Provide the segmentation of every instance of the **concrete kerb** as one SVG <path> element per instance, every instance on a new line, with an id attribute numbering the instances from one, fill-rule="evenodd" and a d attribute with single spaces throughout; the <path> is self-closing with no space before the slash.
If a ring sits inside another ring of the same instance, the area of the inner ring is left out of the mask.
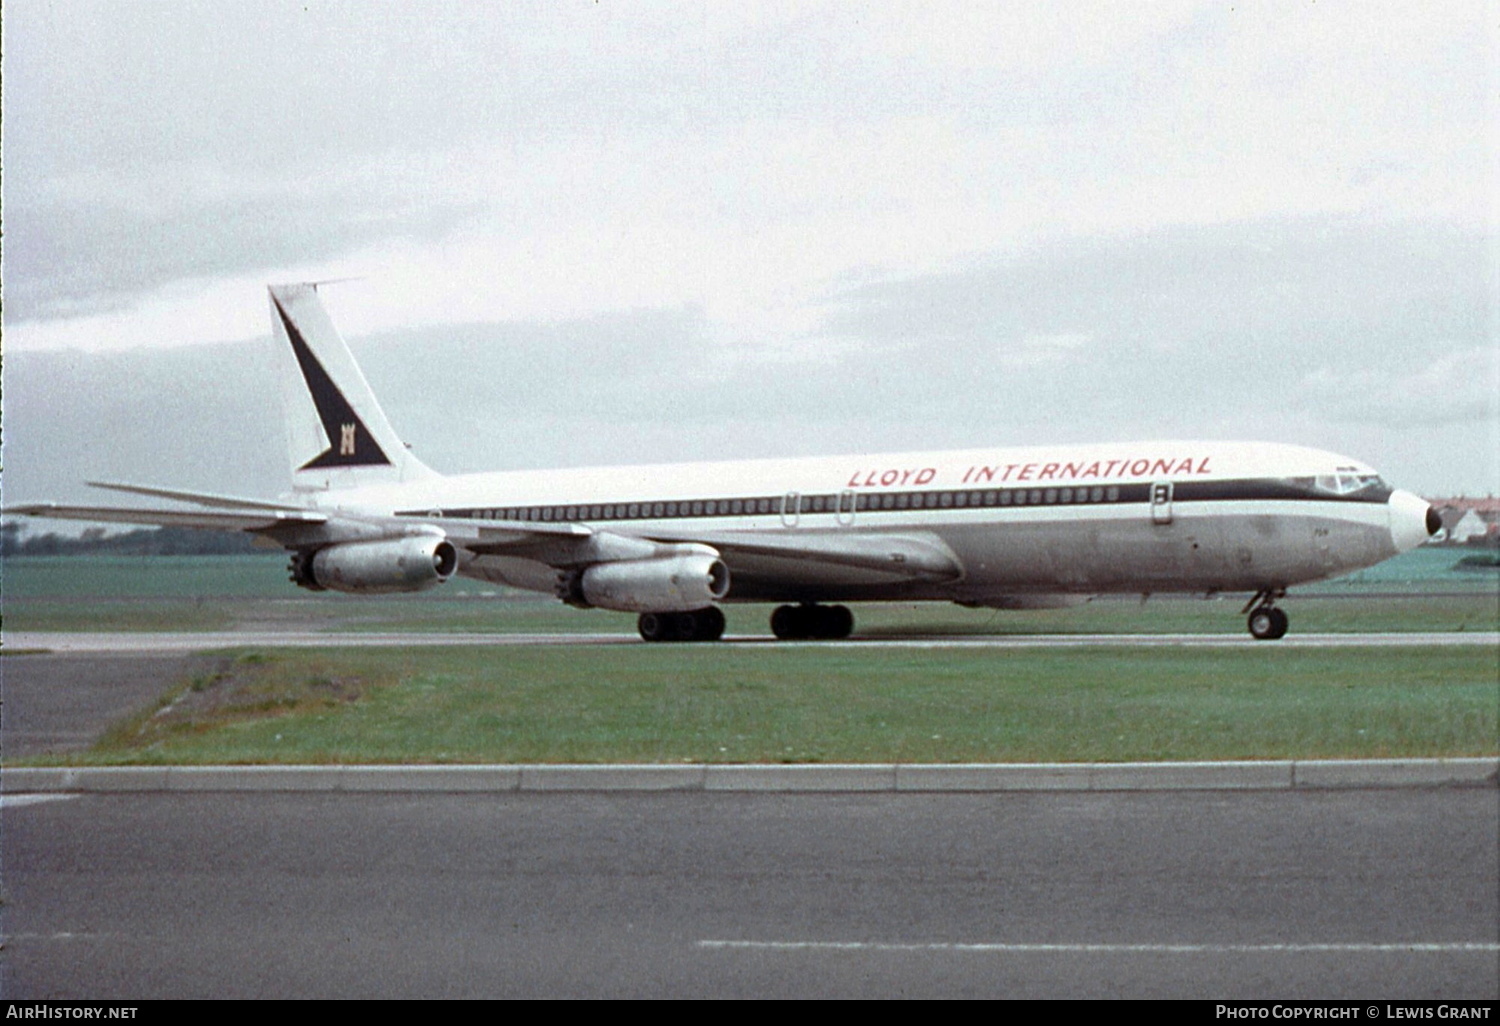
<path id="1" fill-rule="evenodd" d="M 1297 788 L 1322 789 L 1358 787 L 1425 786 L 1472 782 L 1492 786 L 1500 785 L 1500 759 L 1465 759 L 1419 759 L 1364 762 L 1356 760 L 1330 760 L 1308 761 L 1293 764 L 1293 786 Z"/>
<path id="2" fill-rule="evenodd" d="M 1481 758 L 1167 763 L 1078 764 L 652 765 L 268 766 L 121 767 L 7 767 L 0 771 L 0 793 L 59 793 L 254 791 L 357 792 L 504 792 L 679 791 L 933 793 L 938 792 L 1226 790 L 1292 790 L 1453 786 L 1500 786 L 1500 757 Z"/>

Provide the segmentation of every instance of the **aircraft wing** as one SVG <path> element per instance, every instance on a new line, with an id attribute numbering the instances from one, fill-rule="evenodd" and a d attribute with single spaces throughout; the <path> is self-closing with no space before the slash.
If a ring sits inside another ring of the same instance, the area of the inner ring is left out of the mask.
<path id="1" fill-rule="evenodd" d="M 698 542 L 716 548 L 732 572 L 787 580 L 804 578 L 826 582 L 832 574 L 850 583 L 872 583 L 923 579 L 952 580 L 962 575 L 962 565 L 949 548 L 936 536 L 923 532 L 899 532 L 871 534 L 757 531 L 745 532 L 709 532 L 669 540 Z"/>
<path id="2" fill-rule="evenodd" d="M 478 554 L 507 555 L 530 555 L 529 550 L 537 546 L 566 544 L 570 541 L 580 542 L 596 535 L 595 530 L 581 524 L 564 522 L 549 523 L 525 521 L 477 521 L 438 518 L 404 513 L 392 518 L 405 524 L 418 523 L 441 530 L 453 542 Z"/>
<path id="3" fill-rule="evenodd" d="M 643 539 L 570 523 L 438 520 L 424 519 L 425 524 L 441 527 L 450 540 L 476 554 L 517 556 L 563 566 L 589 561 L 589 553 L 620 544 L 680 543 L 706 545 L 717 551 L 732 571 L 789 580 L 810 575 L 813 579 L 826 580 L 831 573 L 853 584 L 922 579 L 954 579 L 963 573 L 956 557 L 938 537 L 922 532 L 880 534 L 818 533 L 788 533 L 772 531 L 730 532 L 654 533 Z"/>
<path id="4" fill-rule="evenodd" d="M 104 482 L 88 481 L 88 486 L 157 498 L 163 498 L 194 503 L 205 506 L 234 509 L 305 511 L 305 507 L 217 494 L 177 490 L 117 482 Z"/>
<path id="5" fill-rule="evenodd" d="M 384 515 L 310 509 L 271 501 L 110 482 L 89 482 L 91 486 L 196 504 L 206 509 L 158 509 L 139 507 L 74 506 L 48 502 L 4 508 L 4 514 L 42 518 L 264 533 L 290 548 L 309 543 L 324 544 L 421 533 L 443 533 L 457 544 L 478 553 L 543 548 L 550 550 L 586 539 L 595 533 L 589 528 L 572 523 L 490 522 L 479 523 L 412 513 Z"/>
<path id="6" fill-rule="evenodd" d="M 73 520 L 240 531 L 266 535 L 288 547 L 437 532 L 473 554 L 519 556 L 561 567 L 612 559 L 647 558 L 654 543 L 708 545 L 715 550 L 734 573 L 786 581 L 837 581 L 854 584 L 922 580 L 951 580 L 963 575 L 959 560 L 938 537 L 926 532 L 858 533 L 839 532 L 713 531 L 635 537 L 568 522 L 499 521 L 444 518 L 408 510 L 388 516 L 310 509 L 262 500 L 110 482 L 90 482 L 98 487 L 198 504 L 202 509 L 164 509 L 36 504 L 7 508 L 6 514 Z"/>
<path id="7" fill-rule="evenodd" d="M 245 508 L 232 511 L 172 510 L 77 506 L 43 503 L 7 508 L 4 512 L 9 515 L 103 522 L 257 532 L 292 525 L 318 525 L 327 523 L 330 517 L 322 512 L 279 507 Z"/>

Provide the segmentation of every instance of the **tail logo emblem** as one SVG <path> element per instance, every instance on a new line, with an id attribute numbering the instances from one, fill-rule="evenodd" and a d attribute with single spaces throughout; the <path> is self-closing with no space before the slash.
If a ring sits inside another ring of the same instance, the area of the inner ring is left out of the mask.
<path id="1" fill-rule="evenodd" d="M 294 320 L 289 315 L 279 299 L 273 294 L 272 298 L 301 372 L 329 445 L 321 454 L 301 466 L 298 470 L 312 470 L 330 467 L 391 466 L 390 461 L 336 383 L 314 354 Z M 337 450 L 334 440 L 337 434 Z"/>

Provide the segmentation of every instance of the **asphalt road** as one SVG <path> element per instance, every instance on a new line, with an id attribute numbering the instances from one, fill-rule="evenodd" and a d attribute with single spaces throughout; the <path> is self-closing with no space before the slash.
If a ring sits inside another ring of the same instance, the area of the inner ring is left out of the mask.
<path id="1" fill-rule="evenodd" d="M 115 655 L 5 655 L 0 664 L 0 760 L 14 760 L 86 748 L 111 724 L 135 712 L 146 709 L 175 684 L 194 673 L 208 670 L 213 658 L 182 653 L 164 654 L 145 652 L 126 659 Z"/>
<path id="2" fill-rule="evenodd" d="M 90 795 L 7 807 L 0 843 L 5 895 L 0 987 L 5 997 L 905 997 L 1500 998 L 1500 813 L 1493 789 L 1445 790 L 971 795 L 540 794 L 468 795 L 316 794 Z"/>

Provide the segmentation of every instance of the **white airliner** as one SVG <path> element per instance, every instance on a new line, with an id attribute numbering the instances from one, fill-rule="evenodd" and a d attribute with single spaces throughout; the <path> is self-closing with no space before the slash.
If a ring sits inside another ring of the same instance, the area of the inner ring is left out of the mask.
<path id="1" fill-rule="evenodd" d="M 1104 593 L 1248 593 L 1249 630 L 1258 639 L 1280 638 L 1288 618 L 1275 604 L 1288 587 L 1364 568 L 1420 544 L 1441 526 L 1436 512 L 1415 494 L 1391 489 L 1370 466 L 1332 453 L 1281 444 L 1167 441 L 494 473 L 444 477 L 421 463 L 398 438 L 310 283 L 270 287 L 273 331 L 283 368 L 293 487 L 275 502 L 117 483 L 96 486 L 194 505 L 174 510 L 34 504 L 9 511 L 34 516 L 247 531 L 291 550 L 290 579 L 304 588 L 368 594 L 424 590 L 456 574 L 556 595 L 568 604 L 639 613 L 639 632 L 648 641 L 714 640 L 725 630 L 721 603 L 779 601 L 770 625 L 778 639 L 841 638 L 852 632 L 853 616 L 842 601 L 930 600 L 1006 609 L 1065 605 Z"/>

